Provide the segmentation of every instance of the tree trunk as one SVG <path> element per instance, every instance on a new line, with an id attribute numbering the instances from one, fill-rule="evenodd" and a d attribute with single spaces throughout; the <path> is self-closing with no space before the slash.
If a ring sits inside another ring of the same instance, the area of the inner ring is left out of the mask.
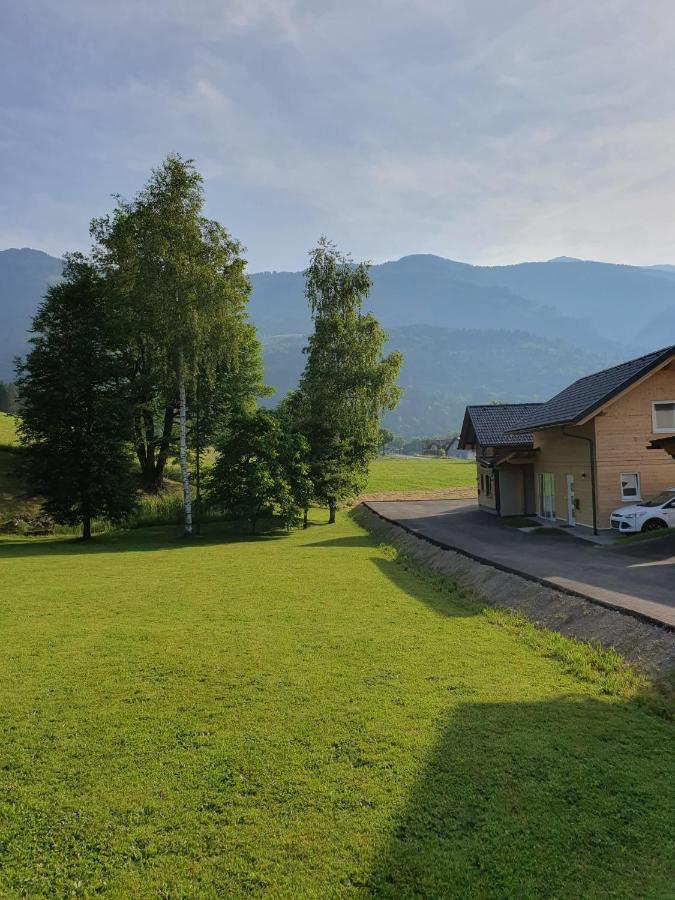
<path id="1" fill-rule="evenodd" d="M 163 430 L 159 446 L 159 451 L 154 468 L 155 481 L 157 485 L 157 491 L 162 487 L 165 467 L 168 460 L 171 448 L 171 440 L 175 415 L 175 407 L 173 404 L 165 407 Z"/>
<path id="2" fill-rule="evenodd" d="M 179 379 L 179 461 L 183 490 L 184 512 L 184 533 L 187 537 L 192 535 L 192 505 L 187 464 L 187 413 L 185 383 L 182 373 Z"/>
<path id="3" fill-rule="evenodd" d="M 171 439 L 175 414 L 174 405 L 165 407 L 162 433 L 160 437 L 156 436 L 152 417 L 149 413 L 138 414 L 135 418 L 135 424 L 136 454 L 140 464 L 143 487 L 146 492 L 157 493 L 163 486 L 163 477 L 166 464 L 168 460 L 171 447 Z"/>
<path id="4" fill-rule="evenodd" d="M 329 524 L 335 524 L 336 518 L 336 502 L 331 500 L 329 503 Z"/>
<path id="5" fill-rule="evenodd" d="M 308 510 L 306 507 L 303 511 L 303 529 L 307 529 L 308 527 Z"/>
<path id="6" fill-rule="evenodd" d="M 84 515 L 82 522 L 82 541 L 89 541 L 91 538 L 91 517 L 88 515 Z"/>
<path id="7" fill-rule="evenodd" d="M 197 535 L 201 534 L 202 504 L 201 503 L 201 474 L 200 470 L 201 454 L 201 426 L 199 385 L 197 385 L 196 408 L 196 425 L 195 448 L 196 452 L 195 473 L 196 498 L 195 501 L 195 532 Z"/>

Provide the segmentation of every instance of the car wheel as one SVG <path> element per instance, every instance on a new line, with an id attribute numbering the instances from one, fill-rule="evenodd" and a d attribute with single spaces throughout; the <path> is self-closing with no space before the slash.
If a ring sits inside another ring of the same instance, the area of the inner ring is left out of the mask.
<path id="1" fill-rule="evenodd" d="M 666 528 L 666 523 L 659 519 L 651 519 L 644 523 L 641 529 L 642 532 L 647 532 L 654 531 L 659 529 Z"/>

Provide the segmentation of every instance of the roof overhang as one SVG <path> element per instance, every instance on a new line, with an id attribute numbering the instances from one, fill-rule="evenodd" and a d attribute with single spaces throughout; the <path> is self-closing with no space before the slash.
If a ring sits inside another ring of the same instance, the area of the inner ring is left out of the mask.
<path id="1" fill-rule="evenodd" d="M 457 445 L 458 449 L 466 450 L 467 449 L 474 450 L 477 444 L 477 440 L 475 431 L 468 408 L 464 410 L 465 412 L 461 430 L 457 440 Z"/>

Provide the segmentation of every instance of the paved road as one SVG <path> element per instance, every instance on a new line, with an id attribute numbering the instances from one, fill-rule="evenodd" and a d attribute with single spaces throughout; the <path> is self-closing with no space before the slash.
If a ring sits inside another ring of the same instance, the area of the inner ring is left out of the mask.
<path id="1" fill-rule="evenodd" d="M 368 506 L 379 514 L 416 532 L 490 563 L 527 575 L 616 607 L 620 607 L 675 628 L 675 536 L 615 548 L 598 546 L 565 534 L 526 534 L 505 525 L 489 514 L 480 511 L 474 501 L 464 500 L 368 502 Z"/>

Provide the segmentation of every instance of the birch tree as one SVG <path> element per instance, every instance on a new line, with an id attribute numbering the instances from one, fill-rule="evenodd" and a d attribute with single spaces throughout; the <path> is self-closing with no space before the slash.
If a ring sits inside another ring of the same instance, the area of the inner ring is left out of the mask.
<path id="1" fill-rule="evenodd" d="M 363 314 L 362 305 L 371 288 L 368 264 L 362 263 L 356 265 L 323 237 L 310 255 L 310 263 L 305 273 L 307 297 L 315 326 L 306 350 L 307 361 L 296 397 L 288 408 L 296 410 L 300 420 L 297 427 L 306 436 L 309 446 L 310 471 L 315 497 L 329 507 L 329 522 L 334 523 L 338 503 L 354 496 L 364 486 L 370 461 L 377 453 L 382 411 L 394 409 L 402 392 L 396 384 L 402 360 L 401 354 L 396 351 L 384 356 L 386 335 L 372 314 Z"/>
<path id="2" fill-rule="evenodd" d="M 163 399 L 165 410 L 178 409 L 178 455 L 183 493 L 185 535 L 192 535 L 192 501 L 187 457 L 188 441 L 188 401 L 195 395 L 199 378 L 208 386 L 215 378 L 219 367 L 225 360 L 232 370 L 238 366 L 238 346 L 246 325 L 245 308 L 250 288 L 244 273 L 242 247 L 220 224 L 203 216 L 203 180 L 191 161 L 172 154 L 152 174 L 144 189 L 130 203 L 118 198 L 115 212 L 92 223 L 92 232 L 97 244 L 97 257 L 119 302 L 119 329 L 140 358 Z"/>

